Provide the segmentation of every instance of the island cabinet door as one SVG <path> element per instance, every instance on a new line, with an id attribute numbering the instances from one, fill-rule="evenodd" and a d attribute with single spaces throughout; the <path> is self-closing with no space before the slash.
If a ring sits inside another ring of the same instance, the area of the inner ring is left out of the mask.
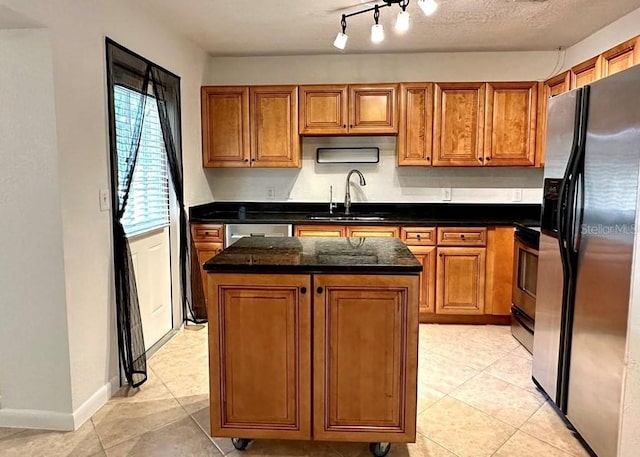
<path id="1" fill-rule="evenodd" d="M 320 440 L 384 442 L 411 442 L 415 440 L 417 364 L 418 310 L 418 276 L 346 275 L 314 275 L 314 426 L 314 438 Z"/>
<path id="2" fill-rule="evenodd" d="M 208 304 L 209 330 L 211 436 L 249 438 L 311 439 L 311 284 L 309 275 L 208 274 L 210 298 Z"/>

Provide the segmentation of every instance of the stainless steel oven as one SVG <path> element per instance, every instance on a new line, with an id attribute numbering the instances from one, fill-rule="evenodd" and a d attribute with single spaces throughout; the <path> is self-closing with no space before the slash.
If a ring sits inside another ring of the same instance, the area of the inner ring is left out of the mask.
<path id="1" fill-rule="evenodd" d="M 530 353 L 533 349 L 533 337 L 535 329 L 535 316 L 538 263 L 539 228 L 518 226 L 515 233 L 515 243 L 512 297 L 512 333 Z"/>

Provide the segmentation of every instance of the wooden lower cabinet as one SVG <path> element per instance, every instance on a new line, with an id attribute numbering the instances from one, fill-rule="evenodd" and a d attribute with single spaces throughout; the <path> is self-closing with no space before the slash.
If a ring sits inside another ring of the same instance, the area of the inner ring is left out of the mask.
<path id="1" fill-rule="evenodd" d="M 497 316 L 509 316 L 511 313 L 513 278 L 514 238 L 514 227 L 490 227 L 487 231 L 486 283 L 485 304 L 485 314 Z"/>
<path id="2" fill-rule="evenodd" d="M 423 266 L 423 270 L 420 275 L 419 294 L 419 312 L 421 321 L 425 320 L 430 314 L 435 312 L 435 298 L 436 276 L 436 246 L 408 246 L 409 249 Z"/>
<path id="3" fill-rule="evenodd" d="M 209 274 L 209 331 L 211 428 L 212 436 L 248 438 L 268 438 L 311 439 L 311 277 L 307 275 L 277 275 Z"/>
<path id="4" fill-rule="evenodd" d="M 437 263 L 437 280 L 436 313 L 446 314 L 483 315 L 485 310 L 485 267 L 486 247 L 437 247 L 438 256 Z"/>
<path id="5" fill-rule="evenodd" d="M 191 272 L 192 300 L 195 317 L 199 319 L 207 319 L 207 302 L 208 298 L 207 287 L 206 274 L 203 268 L 203 264 L 210 259 L 223 251 L 223 226 L 218 224 L 205 224 L 193 223 L 191 226 L 191 263 L 192 261 Z"/>
<path id="6" fill-rule="evenodd" d="M 209 326 L 211 435 L 222 437 L 332 440 L 364 442 L 415 442 L 418 326 L 418 276 L 374 275 L 358 274 L 342 275 L 322 274 L 310 275 L 209 273 Z"/>
<path id="7" fill-rule="evenodd" d="M 415 438 L 416 406 L 418 319 L 417 298 L 418 276 L 315 275 L 314 280 L 315 293 L 314 300 L 314 438 L 324 440 L 383 442 L 413 442 Z"/>

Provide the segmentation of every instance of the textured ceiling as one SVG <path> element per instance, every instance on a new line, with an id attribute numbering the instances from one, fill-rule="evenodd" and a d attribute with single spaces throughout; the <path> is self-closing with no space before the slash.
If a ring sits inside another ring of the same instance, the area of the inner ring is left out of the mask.
<path id="1" fill-rule="evenodd" d="M 369 13 L 349 18 L 347 32 L 349 39 L 345 53 L 424 52 L 433 51 L 506 51 L 551 50 L 572 45 L 640 6 L 639 0 L 439 0 L 440 7 L 432 17 L 425 17 L 414 0 L 410 1 L 408 10 L 411 14 L 411 28 L 405 35 L 397 35 L 392 29 L 399 6 L 381 9 L 381 23 L 385 26 L 386 39 L 381 44 L 372 44 L 369 38 L 374 13 Z M 360 0 L 132 0 L 162 21 L 193 40 L 213 55 L 222 56 L 288 55 L 297 54 L 328 54 L 338 52 L 332 45 L 342 14 L 362 9 Z"/>

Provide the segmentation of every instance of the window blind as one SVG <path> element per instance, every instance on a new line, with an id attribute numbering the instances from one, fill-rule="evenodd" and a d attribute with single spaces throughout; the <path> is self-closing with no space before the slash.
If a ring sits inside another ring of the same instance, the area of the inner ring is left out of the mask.
<path id="1" fill-rule="evenodd" d="M 127 236 L 135 235 L 167 225 L 169 221 L 169 181 L 167 160 L 155 97 L 148 95 L 143 96 L 138 92 L 116 84 L 114 90 L 116 137 L 116 146 L 118 153 L 118 168 L 123 171 L 118 176 L 126 177 L 126 159 L 133 135 L 134 117 L 140 103 L 146 103 L 140 143 L 137 160 L 133 175 L 129 197 L 122 221 Z"/>

